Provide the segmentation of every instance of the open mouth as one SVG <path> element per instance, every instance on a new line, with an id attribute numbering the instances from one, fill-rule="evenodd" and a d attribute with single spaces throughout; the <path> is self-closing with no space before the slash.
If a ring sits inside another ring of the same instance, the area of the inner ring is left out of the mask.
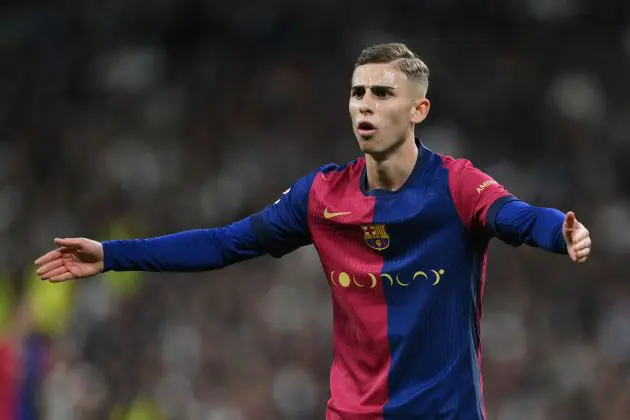
<path id="1" fill-rule="evenodd" d="M 361 122 L 357 125 L 357 127 L 358 131 L 361 136 L 368 136 L 372 135 L 376 132 L 376 128 L 372 123 L 365 121 Z"/>

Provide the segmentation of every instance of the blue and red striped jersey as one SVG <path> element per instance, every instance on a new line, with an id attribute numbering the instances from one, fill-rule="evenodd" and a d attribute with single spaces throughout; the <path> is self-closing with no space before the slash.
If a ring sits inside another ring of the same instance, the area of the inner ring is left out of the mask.
<path id="1" fill-rule="evenodd" d="M 508 193 L 500 184 L 465 160 L 436 154 L 418 142 L 419 157 L 407 181 L 398 191 L 367 190 L 365 158 L 361 157 L 345 165 L 327 165 L 299 179 L 274 203 L 252 216 L 223 227 L 191 230 L 153 238 L 104 241 L 104 270 L 189 271 L 212 270 L 265 254 L 280 257 L 302 246 L 313 244 L 319 254 L 324 272 L 332 293 L 334 354 L 330 378 L 331 395 L 327 405 L 327 420 L 435 419 L 473 420 L 485 418 L 481 369 L 480 321 L 488 244 L 493 235 L 514 246 L 526 244 L 566 255 L 566 245 L 562 233 L 564 214 L 558 210 L 531 206 Z"/>
<path id="2" fill-rule="evenodd" d="M 299 180 L 274 204 L 261 213 L 254 221 L 256 234 L 272 255 L 279 256 L 307 243 L 314 244 L 332 292 L 334 328 L 334 354 L 330 380 L 331 393 L 327 414 L 327 420 L 427 418 L 483 419 L 484 415 L 480 366 L 480 322 L 487 250 L 490 237 L 486 216 L 494 202 L 511 195 L 499 184 L 468 161 L 439 155 L 420 144 L 419 158 L 408 180 L 398 191 L 366 190 L 365 158 L 361 157 L 343 166 L 327 165 Z"/>

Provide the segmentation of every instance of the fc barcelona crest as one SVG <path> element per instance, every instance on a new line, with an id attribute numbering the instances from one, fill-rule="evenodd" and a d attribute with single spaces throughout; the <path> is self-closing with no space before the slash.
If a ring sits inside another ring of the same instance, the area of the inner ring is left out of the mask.
<path id="1" fill-rule="evenodd" d="M 390 243 L 390 238 L 385 229 L 385 225 L 381 224 L 373 224 L 369 225 L 362 225 L 361 228 L 363 229 L 365 242 L 366 242 L 368 246 L 376 250 L 380 251 L 384 250 L 389 247 Z"/>

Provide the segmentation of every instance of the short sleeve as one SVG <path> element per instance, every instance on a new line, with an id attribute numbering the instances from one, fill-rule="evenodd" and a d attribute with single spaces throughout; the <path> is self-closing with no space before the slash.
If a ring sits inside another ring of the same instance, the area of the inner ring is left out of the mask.
<path id="1" fill-rule="evenodd" d="M 487 228 L 487 218 L 490 211 L 494 204 L 518 199 L 512 195 L 500 184 L 489 175 L 474 167 L 470 161 L 462 159 L 445 158 L 445 165 L 449 172 L 449 185 L 456 209 L 461 220 L 470 232 Z"/>
<path id="2" fill-rule="evenodd" d="M 276 257 L 280 257 L 300 247 L 311 244 L 311 238 L 308 226 L 308 205 L 311 186 L 318 170 L 299 179 L 286 190 L 276 202 L 267 206 L 260 212 L 252 216 L 252 225 L 254 233 L 266 253 Z"/>

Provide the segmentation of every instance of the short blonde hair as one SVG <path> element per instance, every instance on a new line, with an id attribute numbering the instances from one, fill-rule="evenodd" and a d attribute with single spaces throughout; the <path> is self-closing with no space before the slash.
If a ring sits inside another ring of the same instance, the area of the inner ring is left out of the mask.
<path id="1" fill-rule="evenodd" d="M 412 51 L 403 43 L 387 43 L 383 44 L 378 44 L 366 47 L 360 54 L 355 63 L 355 68 L 362 65 L 376 63 L 392 63 L 411 80 L 417 82 L 421 87 L 425 96 L 429 86 L 429 77 L 430 71 L 426 64 L 421 60 L 417 54 Z"/>

